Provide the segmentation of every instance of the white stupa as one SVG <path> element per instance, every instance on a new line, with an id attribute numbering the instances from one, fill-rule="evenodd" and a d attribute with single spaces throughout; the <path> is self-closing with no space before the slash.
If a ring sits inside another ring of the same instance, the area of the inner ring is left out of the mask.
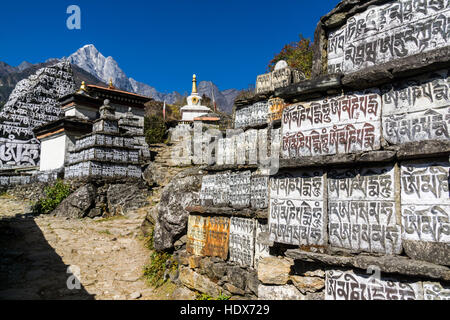
<path id="1" fill-rule="evenodd" d="M 188 104 L 180 109 L 182 118 L 181 122 L 192 122 L 195 118 L 200 117 L 206 115 L 211 112 L 211 109 L 205 106 L 202 106 L 201 103 L 202 99 L 197 90 L 197 83 L 196 76 L 194 73 L 193 78 L 193 82 L 192 91 L 191 95 L 187 99 Z"/>

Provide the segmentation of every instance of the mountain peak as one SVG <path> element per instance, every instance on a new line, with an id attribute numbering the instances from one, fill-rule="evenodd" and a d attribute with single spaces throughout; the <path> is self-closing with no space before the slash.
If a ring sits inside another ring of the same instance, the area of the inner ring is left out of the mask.
<path id="1" fill-rule="evenodd" d="M 91 44 L 87 44 L 85 45 L 79 49 L 78 48 L 78 52 L 80 50 L 90 50 L 99 52 L 95 46 L 96 45 Z"/>
<path id="2" fill-rule="evenodd" d="M 21 72 L 26 69 L 32 66 L 33 64 L 30 63 L 26 61 L 23 61 L 21 64 L 16 67 L 20 72 Z"/>
<path id="3" fill-rule="evenodd" d="M 68 61 L 94 76 L 103 82 L 108 84 L 111 78 L 113 85 L 119 89 L 147 96 L 159 101 L 165 101 L 170 104 L 174 103 L 182 97 L 178 92 L 166 93 L 159 92 L 153 87 L 137 81 L 132 78 L 127 77 L 113 57 L 109 56 L 107 58 L 101 53 L 97 49 L 93 44 L 87 44 L 68 57 Z M 213 82 L 209 81 L 203 81 L 199 83 L 199 93 L 204 94 L 210 98 L 213 92 L 218 105 L 224 112 L 230 112 L 236 96 L 233 92 L 222 96 L 221 92 Z"/>
<path id="4" fill-rule="evenodd" d="M 133 92 L 132 86 L 128 78 L 120 68 L 115 60 L 111 57 L 106 58 L 103 54 L 98 51 L 94 45 L 88 44 L 77 50 L 76 52 L 69 56 L 68 61 L 96 77 L 105 83 L 109 83 L 109 80 L 112 79 L 113 85 L 123 90 Z"/>

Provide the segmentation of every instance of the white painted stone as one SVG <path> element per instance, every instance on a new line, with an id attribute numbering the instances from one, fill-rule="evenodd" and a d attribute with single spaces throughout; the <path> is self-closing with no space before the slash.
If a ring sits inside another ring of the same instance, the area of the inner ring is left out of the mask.
<path id="1" fill-rule="evenodd" d="M 286 61 L 285 60 L 281 60 L 277 62 L 274 69 L 275 71 L 278 70 L 283 69 L 287 67 L 288 67 L 288 65 Z"/>
<path id="2" fill-rule="evenodd" d="M 384 137 L 389 143 L 398 144 L 418 141 L 433 140 L 446 140 L 450 139 L 449 131 L 450 115 L 450 100 L 448 79 L 448 70 L 442 70 L 417 77 L 411 78 L 404 81 L 384 86 L 382 89 L 383 105 L 383 131 Z"/>
<path id="3" fill-rule="evenodd" d="M 351 17 L 343 27 L 329 32 L 328 37 L 328 73 L 346 73 L 355 71 L 405 57 L 443 47 L 448 46 L 447 25 L 447 20 L 450 16 L 448 1 L 441 1 L 437 2 L 423 1 L 395 0 L 383 5 L 371 6 L 366 10 Z"/>
<path id="4" fill-rule="evenodd" d="M 213 201 L 213 205 L 218 207 L 223 206 L 228 206 L 229 202 L 230 192 L 230 172 L 221 172 L 223 173 L 216 174 L 215 177 L 214 196 Z"/>
<path id="5" fill-rule="evenodd" d="M 288 67 L 283 68 L 275 70 L 272 73 L 272 86 L 274 90 L 276 89 L 285 87 L 289 86 L 292 82 L 292 69 Z"/>
<path id="6" fill-rule="evenodd" d="M 252 130 L 248 130 L 245 132 L 246 136 L 246 140 L 247 144 L 246 143 L 246 148 L 248 151 L 248 164 L 257 164 L 258 158 L 258 131 L 255 129 L 250 129 Z"/>
<path id="7" fill-rule="evenodd" d="M 213 204 L 213 200 L 215 196 L 216 188 L 215 184 L 216 182 L 216 176 L 214 175 L 207 175 L 202 177 L 202 185 L 200 195 L 201 206 L 210 206 Z"/>
<path id="8" fill-rule="evenodd" d="M 448 162 L 441 163 L 439 162 L 423 163 L 405 162 L 401 166 L 401 203 L 402 211 L 403 239 L 420 241 L 433 242 L 450 243 L 450 208 L 449 187 L 448 183 L 450 166 Z"/>
<path id="9" fill-rule="evenodd" d="M 236 163 L 236 136 L 231 136 L 233 137 L 225 138 L 225 150 L 226 152 L 225 161 L 226 159 L 225 164 L 230 165 L 235 165 Z"/>
<path id="10" fill-rule="evenodd" d="M 277 242 L 296 245 L 326 245 L 327 241 L 327 216 L 325 211 L 324 194 L 324 177 L 322 169 L 314 171 L 296 171 L 281 175 L 276 176 L 270 179 L 270 193 L 269 216 L 270 240 Z"/>
<path id="11" fill-rule="evenodd" d="M 400 282 L 394 279 L 378 279 L 373 275 L 356 274 L 352 272 L 346 272 L 334 270 L 330 270 L 326 272 L 325 293 L 325 300 L 422 300 L 423 296 L 422 287 L 420 282 Z"/>
<path id="12" fill-rule="evenodd" d="M 254 264 L 256 270 L 258 267 L 258 262 L 262 259 L 270 256 L 270 249 L 271 243 L 269 239 L 269 228 L 268 224 L 257 221 L 256 225 L 255 246 L 255 260 Z"/>
<path id="13" fill-rule="evenodd" d="M 251 207 L 254 209 L 263 209 L 268 207 L 268 192 L 269 176 L 262 176 L 254 174 L 251 179 Z"/>
<path id="14" fill-rule="evenodd" d="M 251 180 L 251 171 L 246 171 L 242 172 L 231 173 L 229 183 L 230 192 L 229 201 L 231 206 L 239 208 L 245 208 L 250 206 Z"/>
<path id="15" fill-rule="evenodd" d="M 242 132 L 236 136 L 236 164 L 239 165 L 245 165 L 247 162 L 247 150 L 245 146 L 246 146 L 246 136 L 245 132 Z"/>
<path id="16" fill-rule="evenodd" d="M 257 94 L 266 92 L 273 91 L 272 78 L 272 73 L 268 73 L 267 74 L 257 75 L 256 87 L 255 89 Z"/>
<path id="17" fill-rule="evenodd" d="M 397 220 L 397 213 L 395 201 L 395 167 L 392 165 L 383 167 L 355 169 L 342 169 L 329 171 L 327 179 L 328 183 L 329 237 L 332 246 L 361 251 L 389 254 L 400 254 L 402 250 L 401 235 L 401 227 Z"/>
<path id="18" fill-rule="evenodd" d="M 249 267 L 253 267 L 254 263 L 255 245 L 255 235 L 256 223 L 254 219 L 250 219 L 235 217 L 231 217 L 230 224 L 230 232 L 229 247 L 230 253 L 229 257 L 230 261 L 236 262 L 242 266 Z"/>
<path id="19" fill-rule="evenodd" d="M 305 300 L 305 295 L 301 294 L 299 290 L 292 285 L 274 286 L 258 285 L 258 299 L 261 300 Z"/>
<path id="20" fill-rule="evenodd" d="M 218 140 L 218 144 L 216 156 L 216 164 L 219 165 L 224 165 L 226 161 L 226 149 L 225 138 L 221 138 Z"/>
<path id="21" fill-rule="evenodd" d="M 423 288 L 424 300 L 450 300 L 450 288 L 448 287 L 443 287 L 440 283 L 434 282 L 424 282 L 423 284 Z"/>
<path id="22" fill-rule="evenodd" d="M 257 102 L 252 105 L 244 107 L 236 111 L 235 116 L 235 127 L 236 129 L 240 128 L 244 128 L 250 126 L 254 126 L 261 125 L 267 123 L 268 119 L 268 115 L 269 105 L 267 101 L 263 101 L 261 102 Z"/>
<path id="23" fill-rule="evenodd" d="M 325 99 L 294 104 L 286 107 L 283 112 L 281 133 L 282 137 L 282 157 L 287 158 L 294 158 L 306 156 L 312 156 L 359 152 L 379 149 L 381 133 L 381 97 L 378 89 L 370 89 L 363 92 L 350 93 L 346 95 L 332 97 Z"/>

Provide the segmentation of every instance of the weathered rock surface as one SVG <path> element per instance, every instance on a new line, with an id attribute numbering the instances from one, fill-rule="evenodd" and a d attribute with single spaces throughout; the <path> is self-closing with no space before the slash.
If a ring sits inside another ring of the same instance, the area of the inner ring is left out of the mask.
<path id="1" fill-rule="evenodd" d="M 144 186 L 136 184 L 113 184 L 108 187 L 107 193 L 107 198 L 108 210 L 111 215 L 123 215 L 130 211 L 147 205 L 147 201 L 148 191 Z"/>
<path id="2" fill-rule="evenodd" d="M 289 279 L 289 275 L 293 264 L 292 260 L 287 259 L 283 259 L 275 257 L 267 257 L 260 260 L 258 264 L 258 278 L 262 283 L 267 284 L 273 284 L 282 285 L 287 283 Z"/>
<path id="3" fill-rule="evenodd" d="M 305 296 L 297 289 L 293 285 L 273 286 L 260 285 L 258 289 L 258 299 L 261 300 L 305 300 Z"/>
<path id="4" fill-rule="evenodd" d="M 181 283 L 191 289 L 196 290 L 200 292 L 205 293 L 213 297 L 216 297 L 222 294 L 226 294 L 229 295 L 230 293 L 225 291 L 219 286 L 213 282 L 207 277 L 200 274 L 186 267 L 180 267 L 179 279 Z"/>
<path id="5" fill-rule="evenodd" d="M 197 295 L 196 296 L 195 292 L 185 287 L 179 287 L 174 290 L 171 296 L 171 300 L 195 300 Z"/>
<path id="6" fill-rule="evenodd" d="M 189 213 L 184 208 L 199 202 L 199 191 L 201 187 L 202 175 L 201 170 L 197 168 L 192 168 L 186 170 L 175 176 L 169 184 L 164 189 L 161 196 L 161 200 L 158 206 L 158 216 L 155 227 L 154 234 L 154 246 L 156 250 L 167 250 L 173 248 L 175 242 L 186 233 L 187 223 Z"/>
<path id="7" fill-rule="evenodd" d="M 164 186 L 168 184 L 171 177 L 171 175 L 166 171 L 168 170 L 163 170 L 162 167 L 157 164 L 153 162 L 147 166 L 143 173 L 143 179 L 151 186 Z"/>
<path id="8" fill-rule="evenodd" d="M 450 244 L 446 243 L 424 242 L 418 241 L 403 240 L 403 248 L 405 249 L 405 253 L 412 259 L 420 260 L 443 265 L 450 266 Z"/>
<path id="9" fill-rule="evenodd" d="M 346 256 L 307 252 L 295 249 L 290 249 L 286 251 L 286 255 L 294 260 L 298 259 L 304 261 L 320 263 L 336 267 L 351 267 L 366 270 L 371 266 L 378 266 L 382 272 L 413 276 L 426 277 L 448 281 L 450 280 L 450 269 L 447 267 L 426 262 L 413 260 L 405 257 L 397 256 L 370 256 L 362 254 L 355 256 Z"/>
<path id="10" fill-rule="evenodd" d="M 93 218 L 102 216 L 106 214 L 110 216 L 126 215 L 129 212 L 146 206 L 148 203 L 147 199 L 148 191 L 144 185 L 140 183 L 110 183 L 100 182 L 96 183 L 88 182 L 77 189 L 64 200 L 61 203 L 52 214 L 56 216 L 62 216 L 70 218 L 79 218 L 88 217 Z"/>
<path id="11" fill-rule="evenodd" d="M 78 189 L 64 200 L 61 203 L 53 212 L 52 214 L 59 217 L 78 218 L 83 218 L 88 214 L 90 210 L 95 204 L 96 188 L 91 184 L 86 184 Z"/>
<path id="12" fill-rule="evenodd" d="M 294 276 L 290 276 L 290 279 L 295 287 L 302 293 L 313 292 L 319 291 L 325 287 L 325 280 L 321 278 L 317 277 L 305 277 L 293 275 Z"/>

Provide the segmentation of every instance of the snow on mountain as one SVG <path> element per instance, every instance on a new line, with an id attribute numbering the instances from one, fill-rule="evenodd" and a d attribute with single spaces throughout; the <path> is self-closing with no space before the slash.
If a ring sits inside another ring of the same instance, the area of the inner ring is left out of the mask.
<path id="1" fill-rule="evenodd" d="M 128 91 L 147 96 L 159 101 L 165 101 L 170 104 L 174 103 L 184 96 L 175 91 L 171 93 L 162 93 L 157 91 L 154 87 L 127 77 L 118 64 L 111 56 L 106 58 L 91 44 L 81 48 L 68 57 L 68 61 L 108 84 L 111 78 L 114 86 L 122 90 Z M 222 92 L 210 81 L 202 81 L 199 85 L 199 92 L 202 96 L 204 94 L 211 99 L 213 91 L 219 109 L 225 112 L 231 113 L 232 107 L 239 91 L 235 89 L 229 89 Z"/>
<path id="2" fill-rule="evenodd" d="M 94 45 L 90 44 L 81 48 L 71 55 L 69 56 L 68 61 L 95 76 L 107 84 L 111 78 L 114 86 L 127 91 L 133 91 L 130 81 L 124 72 L 120 68 L 115 60 L 111 57 L 106 58 L 96 49 Z"/>

